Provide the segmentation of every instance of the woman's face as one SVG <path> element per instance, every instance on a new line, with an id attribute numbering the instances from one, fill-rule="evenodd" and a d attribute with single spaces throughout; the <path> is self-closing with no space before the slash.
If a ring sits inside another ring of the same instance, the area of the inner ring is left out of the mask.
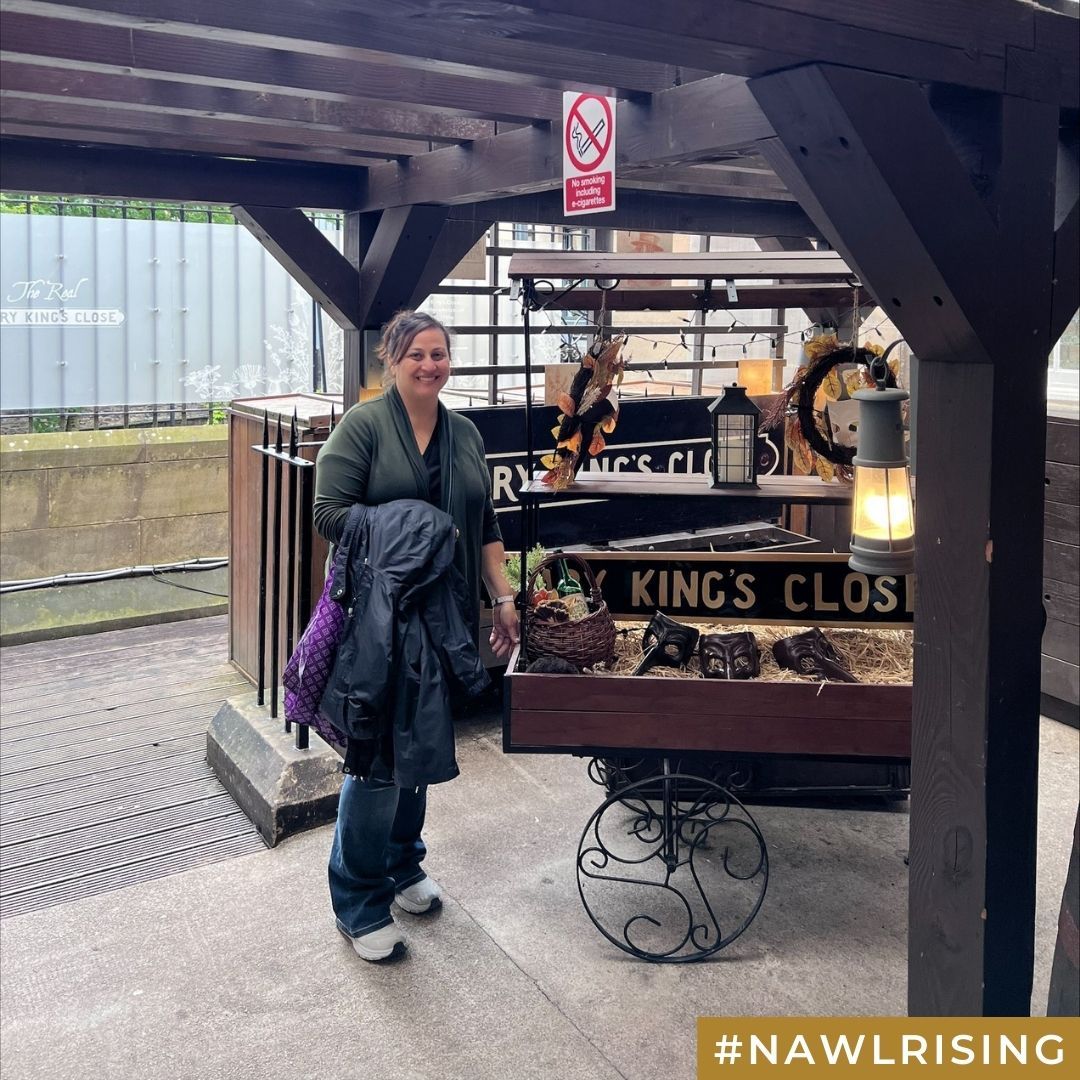
<path id="1" fill-rule="evenodd" d="M 450 367 L 450 356 L 448 342 L 443 332 L 435 328 L 428 328 L 417 333 L 407 348 L 403 357 L 394 367 L 395 384 L 404 399 L 418 402 L 436 398 L 448 379 Z"/>

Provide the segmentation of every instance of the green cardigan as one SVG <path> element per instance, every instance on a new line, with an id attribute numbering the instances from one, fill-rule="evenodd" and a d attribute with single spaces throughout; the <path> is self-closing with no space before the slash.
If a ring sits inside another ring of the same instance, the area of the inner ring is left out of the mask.
<path id="1" fill-rule="evenodd" d="M 317 458 L 314 524 L 319 533 L 334 544 L 341 538 L 350 507 L 357 502 L 372 506 L 398 499 L 429 500 L 428 472 L 418 448 L 405 406 L 396 388 L 391 387 L 381 397 L 350 407 L 328 438 Z M 482 545 L 502 539 L 492 502 L 490 481 L 482 439 L 473 422 L 439 404 L 438 433 L 442 487 L 441 508 L 448 509 L 459 531 L 455 562 L 467 581 L 474 604 L 472 623 L 478 623 Z"/>

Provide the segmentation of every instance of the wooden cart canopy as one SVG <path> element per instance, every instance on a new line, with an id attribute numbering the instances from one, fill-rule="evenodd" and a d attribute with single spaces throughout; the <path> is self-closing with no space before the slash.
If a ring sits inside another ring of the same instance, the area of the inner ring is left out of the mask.
<path id="1" fill-rule="evenodd" d="M 596 91 L 618 98 L 618 183 L 625 196 L 639 196 L 634 214 L 598 215 L 600 224 L 639 223 L 647 206 L 652 227 L 686 230 L 684 195 L 710 195 L 713 203 L 695 230 L 750 235 L 817 235 L 760 150 L 775 134 L 745 80 L 810 63 L 834 64 L 950 86 L 956 94 L 1003 93 L 1074 108 L 1079 84 L 1075 17 L 1057 0 L 940 0 L 930 14 L 921 0 L 866 4 L 842 0 L 744 0 L 718 6 L 710 0 L 683 0 L 673 5 L 602 0 L 585 11 L 577 0 L 482 0 L 459 10 L 425 0 L 293 4 L 292 0 L 263 0 L 256 9 L 208 0 L 5 0 L 0 4 L 3 185 L 7 189 L 369 211 L 400 205 L 491 203 L 489 220 L 562 220 L 556 199 L 499 207 L 499 202 L 552 190 L 560 179 L 559 128 L 562 90 Z"/>

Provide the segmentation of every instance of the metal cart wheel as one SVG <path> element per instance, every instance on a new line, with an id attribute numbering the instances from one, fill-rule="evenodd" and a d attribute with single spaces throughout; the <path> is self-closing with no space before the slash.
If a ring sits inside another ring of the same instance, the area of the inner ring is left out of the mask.
<path id="1" fill-rule="evenodd" d="M 762 833 L 745 807 L 724 788 L 700 777 L 670 772 L 670 762 L 665 758 L 663 774 L 617 788 L 593 813 L 581 837 L 577 860 L 578 888 L 586 913 L 603 936 L 620 949 L 640 959 L 662 963 L 692 962 L 713 955 L 739 937 L 756 917 L 765 896 L 768 878 L 768 854 Z"/>

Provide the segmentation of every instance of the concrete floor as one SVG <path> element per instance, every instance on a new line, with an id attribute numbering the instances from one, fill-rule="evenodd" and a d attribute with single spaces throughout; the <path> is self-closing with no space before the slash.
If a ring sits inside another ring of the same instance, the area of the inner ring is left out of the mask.
<path id="1" fill-rule="evenodd" d="M 3 1075 L 11 1080 L 59 1077 L 200 1080 L 375 1078 L 379 1080 L 528 1080 L 680 1080 L 694 1076 L 695 1018 L 702 1015 L 897 1015 L 905 1011 L 907 812 L 757 807 L 753 811 L 768 840 L 772 878 L 759 918 L 720 958 L 698 965 L 650 965 L 628 958 L 602 939 L 585 917 L 577 892 L 573 862 L 582 826 L 600 798 L 581 761 L 556 756 L 507 757 L 492 722 L 476 722 L 460 731 L 461 779 L 431 792 L 428 867 L 448 893 L 443 912 L 423 920 L 402 916 L 412 946 L 407 959 L 387 967 L 360 962 L 333 927 L 326 896 L 324 863 L 332 832 L 323 827 L 264 852 L 6 920 L 1 925 Z M 1039 908 L 1034 1012 L 1044 1009 L 1052 946 L 1077 802 L 1078 732 L 1044 720 L 1041 789 Z"/>

